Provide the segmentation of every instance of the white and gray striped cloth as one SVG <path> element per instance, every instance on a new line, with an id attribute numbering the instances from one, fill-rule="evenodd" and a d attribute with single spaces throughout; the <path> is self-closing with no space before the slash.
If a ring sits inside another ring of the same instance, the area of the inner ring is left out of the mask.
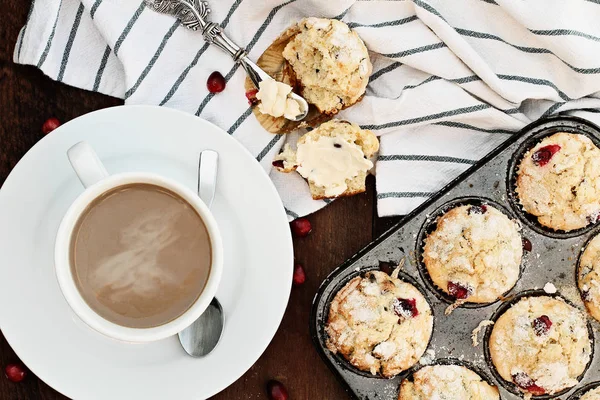
<path id="1" fill-rule="evenodd" d="M 236 43 L 245 46 L 254 60 L 289 25 L 305 16 L 341 18 L 359 33 L 371 51 L 374 71 L 364 100 L 340 115 L 381 135 L 381 149 L 376 168 L 379 215 L 384 216 L 407 213 L 526 124 L 542 116 L 565 111 L 600 123 L 600 0 L 406 0 L 402 1 L 312 0 L 210 0 L 212 21 L 219 21 Z M 16 42 L 14 58 L 17 63 L 36 65 L 52 78 L 71 85 L 124 98 L 127 104 L 156 104 L 179 109 L 201 116 L 226 130 L 246 146 L 268 171 L 274 156 L 288 138 L 266 133 L 253 117 L 243 94 L 244 72 L 224 54 L 204 43 L 200 35 L 180 27 L 173 18 L 150 11 L 141 0 L 34 0 L 28 19 Z M 311 213 L 328 203 L 311 199 L 306 184 L 299 176 L 270 172 L 291 218 Z M 228 79 L 228 90 L 215 96 L 206 92 L 206 77 L 217 69 Z"/>

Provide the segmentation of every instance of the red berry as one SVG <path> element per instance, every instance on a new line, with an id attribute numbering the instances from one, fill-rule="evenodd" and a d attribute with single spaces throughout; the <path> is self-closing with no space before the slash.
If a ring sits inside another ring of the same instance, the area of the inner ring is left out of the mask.
<path id="1" fill-rule="evenodd" d="M 272 162 L 272 165 L 277 168 L 281 168 L 281 169 L 285 168 L 284 165 L 284 161 L 282 160 L 276 160 Z"/>
<path id="2" fill-rule="evenodd" d="M 256 99 L 256 95 L 258 92 L 257 88 L 249 91 L 245 94 L 248 101 L 249 105 L 253 105 L 257 103 L 258 101 L 257 97 Z"/>
<path id="3" fill-rule="evenodd" d="M 419 312 L 416 305 L 416 299 L 413 298 L 409 299 L 398 298 L 393 300 L 393 308 L 396 315 L 402 318 L 412 318 L 418 316 Z"/>
<path id="4" fill-rule="evenodd" d="M 295 264 L 294 266 L 293 279 L 293 284 L 294 286 L 298 286 L 303 285 L 306 279 L 305 272 L 301 264 Z"/>
<path id="5" fill-rule="evenodd" d="M 6 366 L 5 371 L 6 376 L 10 381 L 15 382 L 17 383 L 22 381 L 25 377 L 26 376 L 26 372 L 23 366 L 15 364 L 10 364 Z"/>
<path id="6" fill-rule="evenodd" d="M 276 380 L 271 380 L 267 382 L 267 393 L 269 400 L 288 400 L 289 396 L 287 390 L 284 385 L 280 382 Z"/>
<path id="7" fill-rule="evenodd" d="M 530 378 L 525 372 L 520 372 L 513 375 L 513 380 L 516 385 L 522 389 L 529 392 L 534 395 L 542 395 L 546 393 L 545 389 L 537 385 L 534 380 Z"/>
<path id="8" fill-rule="evenodd" d="M 532 323 L 532 327 L 534 331 L 537 336 L 542 336 L 548 333 L 550 329 L 552 326 L 552 322 L 547 315 L 542 315 L 534 320 Z"/>
<path id="9" fill-rule="evenodd" d="M 532 155 L 532 159 L 535 164 L 541 167 L 547 165 L 550 160 L 553 156 L 555 154 L 561 149 L 561 145 L 548 145 L 543 147 L 538 150 Z"/>
<path id="10" fill-rule="evenodd" d="M 312 231 L 312 227 L 310 221 L 305 218 L 298 218 L 290 223 L 291 228 L 292 232 L 295 237 L 304 237 L 308 235 Z"/>
<path id="11" fill-rule="evenodd" d="M 51 117 L 44 122 L 42 128 L 42 133 L 47 134 L 59 127 L 61 125 L 60 121 L 56 118 L 55 117 Z"/>
<path id="12" fill-rule="evenodd" d="M 465 299 L 469 296 L 470 296 L 472 292 L 472 288 L 468 286 L 459 283 L 453 282 L 448 282 L 448 291 L 450 295 L 456 299 L 461 300 Z"/>
<path id="13" fill-rule="evenodd" d="M 222 92 L 225 88 L 226 87 L 226 83 L 225 79 L 220 72 L 216 71 L 212 73 L 211 74 L 207 81 L 207 87 L 210 93 L 218 93 Z"/>
<path id="14" fill-rule="evenodd" d="M 473 205 L 469 208 L 468 213 L 468 215 L 475 214 L 484 214 L 487 210 L 487 206 L 485 205 Z"/>
<path id="15" fill-rule="evenodd" d="M 530 240 L 526 238 L 522 238 L 522 245 L 524 250 L 528 252 L 531 252 L 532 250 L 532 244 Z"/>

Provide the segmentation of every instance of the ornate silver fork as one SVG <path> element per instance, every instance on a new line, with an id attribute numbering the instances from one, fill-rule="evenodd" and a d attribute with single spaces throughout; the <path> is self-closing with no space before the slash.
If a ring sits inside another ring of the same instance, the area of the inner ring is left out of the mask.
<path id="1" fill-rule="evenodd" d="M 269 79 L 273 79 L 250 59 L 245 50 L 236 44 L 224 33 L 222 28 L 218 24 L 208 20 L 208 15 L 210 12 L 208 2 L 200 0 L 144 0 L 147 5 L 154 11 L 171 15 L 180 20 L 185 27 L 191 30 L 201 32 L 206 42 L 216 46 L 233 57 L 234 62 L 241 64 L 256 87 L 258 88 L 261 81 Z M 300 104 L 301 114 L 297 116 L 294 120 L 299 121 L 305 118 L 309 109 L 308 104 L 304 98 L 294 93 L 289 96 Z"/>

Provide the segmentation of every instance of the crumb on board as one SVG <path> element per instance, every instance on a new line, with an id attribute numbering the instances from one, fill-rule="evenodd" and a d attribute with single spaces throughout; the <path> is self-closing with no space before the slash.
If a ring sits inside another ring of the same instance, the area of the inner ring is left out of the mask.
<path id="1" fill-rule="evenodd" d="M 544 285 L 543 290 L 547 293 L 549 294 L 553 294 L 557 293 L 557 289 L 555 285 L 550 282 L 548 282 Z"/>

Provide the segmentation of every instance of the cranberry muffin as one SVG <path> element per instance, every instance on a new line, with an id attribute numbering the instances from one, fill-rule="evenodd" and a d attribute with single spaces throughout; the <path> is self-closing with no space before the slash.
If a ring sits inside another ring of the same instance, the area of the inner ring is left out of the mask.
<path id="1" fill-rule="evenodd" d="M 578 286 L 587 310 L 596 320 L 600 321 L 600 235 L 596 235 L 587 245 L 579 260 L 578 279 Z"/>
<path id="2" fill-rule="evenodd" d="M 523 249 L 519 225 L 500 211 L 490 205 L 467 205 L 455 207 L 438 218 L 436 229 L 426 237 L 423 255 L 423 262 L 434 284 L 447 294 L 457 300 L 475 303 L 487 303 L 495 301 L 515 285 L 519 277 Z"/>
<path id="3" fill-rule="evenodd" d="M 401 384 L 398 400 L 429 400 L 433 399 L 456 400 L 500 400 L 499 392 L 497 387 L 491 385 L 483 379 L 475 372 L 465 367 L 456 365 L 435 365 L 423 367 L 413 374 L 412 380 L 405 379 Z"/>
<path id="4" fill-rule="evenodd" d="M 578 400 L 600 400 L 600 387 L 588 391 L 580 397 L 579 398 Z"/>
<path id="5" fill-rule="evenodd" d="M 322 114 L 332 115 L 358 102 L 364 94 L 372 71 L 372 67 L 367 48 L 356 32 L 351 30 L 346 24 L 337 20 L 311 17 L 300 21 L 295 29 L 300 30 L 289 42 L 283 51 L 283 56 L 291 66 L 301 89 L 302 96 L 310 103 L 316 106 Z"/>
<path id="6" fill-rule="evenodd" d="M 570 231 L 582 228 L 597 221 L 600 214 L 600 149 L 585 135 L 560 132 L 545 138 L 525 154 L 518 168 L 516 183 L 516 192 L 521 205 L 526 212 L 535 216 L 540 224 L 554 230 Z"/>
<path id="7" fill-rule="evenodd" d="M 489 341 L 491 360 L 502 378 L 513 383 L 527 396 L 554 394 L 575 386 L 578 382 L 578 377 L 583 374 L 592 354 L 592 348 L 585 316 L 578 310 L 560 298 L 547 296 L 524 297 L 501 315 L 494 325 Z"/>
<path id="8" fill-rule="evenodd" d="M 433 330 L 433 318 L 430 306 L 418 289 L 410 284 L 379 271 L 369 271 L 365 275 L 354 278 L 336 294 L 330 306 L 328 321 L 325 329 L 328 336 L 327 346 L 330 351 L 340 354 L 358 369 L 387 377 L 392 377 L 410 368 L 417 363 L 427 348 Z"/>

